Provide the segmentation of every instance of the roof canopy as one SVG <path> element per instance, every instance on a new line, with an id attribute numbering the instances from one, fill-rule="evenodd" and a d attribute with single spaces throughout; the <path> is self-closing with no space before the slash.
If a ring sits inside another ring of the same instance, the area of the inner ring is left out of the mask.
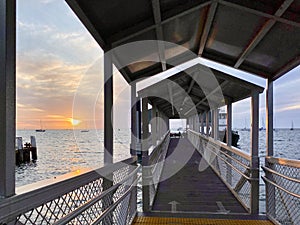
<path id="1" fill-rule="evenodd" d="M 170 118 L 181 118 L 189 116 L 190 114 L 194 114 L 223 106 L 229 101 L 233 103 L 248 97 L 254 92 L 263 93 L 264 88 L 215 70 L 210 69 L 207 67 L 198 64 L 186 70 L 185 70 L 146 88 L 138 92 L 139 98 L 148 97 L 151 103 L 157 106 L 157 108 L 164 112 Z"/>
<path id="2" fill-rule="evenodd" d="M 258 1 L 248 0 L 215 0 L 211 1 L 203 0 L 184 1 L 180 0 L 100 0 L 66 0 L 71 7 L 96 40 L 105 51 L 129 42 L 144 40 L 160 40 L 174 43 L 184 47 L 201 57 L 255 74 L 264 78 L 275 80 L 293 68 L 300 64 L 300 0 L 262 0 Z M 153 51 L 144 54 L 152 54 L 159 58 L 158 62 L 146 63 L 134 63 L 123 68 L 121 72 L 128 82 L 147 76 L 154 75 L 176 65 L 191 59 L 185 55 L 185 51 L 180 51 L 175 48 L 168 49 L 164 44 L 158 44 Z M 145 57 L 141 55 L 141 59 Z"/>

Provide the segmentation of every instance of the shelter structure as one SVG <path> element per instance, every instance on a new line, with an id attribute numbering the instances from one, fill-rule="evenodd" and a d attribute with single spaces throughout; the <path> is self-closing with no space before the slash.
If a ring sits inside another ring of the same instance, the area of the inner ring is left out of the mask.
<path id="1" fill-rule="evenodd" d="M 140 168 L 137 164 L 136 153 L 142 151 L 143 189 L 143 209 L 145 213 L 153 212 L 156 202 L 156 193 L 160 193 L 160 180 L 168 171 L 167 159 L 174 142 L 169 137 L 168 118 L 187 117 L 189 125 L 187 147 L 182 146 L 181 150 L 196 149 L 209 165 L 212 170 L 221 180 L 246 211 L 249 219 L 258 218 L 259 170 L 258 149 L 259 95 L 264 89 L 246 80 L 242 80 L 219 71 L 197 64 L 190 65 L 191 60 L 202 58 L 223 66 L 227 66 L 250 73 L 250 77 L 258 76 L 266 80 L 266 149 L 267 154 L 263 168 L 265 172 L 264 180 L 266 184 L 267 218 L 278 224 L 300 224 L 299 198 L 300 199 L 298 175 L 300 164 L 298 160 L 273 158 L 273 82 L 300 64 L 300 0 L 263 0 L 259 1 L 217 0 L 199 0 L 191 1 L 169 0 L 125 0 L 121 1 L 101 0 L 65 0 L 104 51 L 104 142 L 105 152 L 104 157 L 105 167 L 63 180 L 59 180 L 46 187 L 25 191 L 16 195 L 15 185 L 14 150 L 15 146 L 16 82 L 16 0 L 0 0 L 0 75 L 1 79 L 0 112 L 0 181 L 0 223 L 13 224 L 64 224 L 68 223 L 87 224 L 132 224 L 136 215 L 136 195 L 137 173 Z M 131 158 L 119 163 L 113 163 L 113 130 L 112 121 L 113 91 L 113 63 L 131 86 L 132 111 L 131 116 Z M 232 103 L 240 100 L 251 96 L 251 150 L 249 155 L 231 146 Z M 140 80 L 155 76 L 161 72 L 182 67 L 187 66 L 181 72 L 172 74 L 169 78 L 136 93 L 136 85 Z M 227 144 L 218 141 L 217 107 L 227 105 Z M 211 115 L 213 131 L 211 135 L 203 133 L 204 120 L 209 121 L 209 111 Z M 152 103 L 151 121 L 149 120 L 148 102 Z M 220 203 L 216 203 L 220 209 L 219 214 L 226 214 Z M 149 122 L 152 126 L 150 137 Z M 186 164 L 192 167 L 193 161 Z M 174 216 L 174 210 L 170 212 Z"/>

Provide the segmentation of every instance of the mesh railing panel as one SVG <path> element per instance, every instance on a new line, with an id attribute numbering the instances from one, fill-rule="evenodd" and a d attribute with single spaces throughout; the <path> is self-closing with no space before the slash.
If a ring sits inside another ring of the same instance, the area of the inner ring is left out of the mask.
<path id="1" fill-rule="evenodd" d="M 189 139 L 205 160 L 209 163 L 211 167 L 219 176 L 231 189 L 236 194 L 243 205 L 250 211 L 251 203 L 251 171 L 249 166 L 250 164 L 250 160 L 234 152 L 224 148 L 212 142 L 208 139 L 203 137 L 199 134 L 194 132 L 189 131 L 188 135 Z"/>
<path id="2" fill-rule="evenodd" d="M 155 149 L 151 154 L 149 158 L 149 178 L 150 176 L 149 180 L 149 193 L 150 205 L 152 205 L 156 194 L 163 167 L 164 160 L 166 156 L 168 148 L 168 146 L 170 138 L 169 134 L 167 134 L 164 139 Z"/>
<path id="3" fill-rule="evenodd" d="M 39 205 L 23 212 L 16 214 L 13 224 L 22 224 L 26 225 L 41 224 L 45 225 L 52 224 L 72 224 L 76 225 L 103 224 L 131 224 L 136 214 L 136 196 L 137 192 L 136 188 L 138 167 L 134 165 L 137 161 L 133 161 L 132 165 L 117 163 L 117 167 L 109 173 L 105 170 L 106 177 L 113 177 L 112 181 L 108 180 L 97 173 L 91 173 L 85 174 L 66 180 L 62 181 L 55 186 L 53 190 L 48 188 L 49 192 L 49 196 L 54 196 L 56 191 L 60 193 L 61 189 L 58 187 L 67 186 L 71 190 L 61 195 L 57 193 L 55 198 L 48 200 L 39 199 L 39 203 L 33 203 Z M 0 224 L 5 224 L 11 222 L 13 215 L 8 215 L 7 218 L 0 219 Z M 17 207 L 13 204 L 19 204 L 11 200 L 11 208 Z M 43 188 L 33 191 L 37 193 L 43 192 Z M 97 179 L 92 180 L 91 176 L 98 176 Z M 47 191 L 41 195 L 47 197 Z M 28 197 L 28 205 L 32 201 Z M 76 186 L 79 182 L 82 185 Z M 23 194 L 22 199 L 27 194 Z M 5 209 L 0 208 L 0 212 Z M 32 195 L 32 192 L 27 195 Z M 113 164 L 112 168 L 115 168 Z"/>
<path id="4" fill-rule="evenodd" d="M 266 174 L 264 178 L 266 185 L 267 207 L 267 215 L 276 222 L 280 224 L 287 225 L 295 225 L 300 224 L 300 162 L 294 163 L 299 165 L 290 165 L 289 161 L 285 161 L 284 159 L 279 159 L 271 158 L 266 160 L 264 170 Z"/>

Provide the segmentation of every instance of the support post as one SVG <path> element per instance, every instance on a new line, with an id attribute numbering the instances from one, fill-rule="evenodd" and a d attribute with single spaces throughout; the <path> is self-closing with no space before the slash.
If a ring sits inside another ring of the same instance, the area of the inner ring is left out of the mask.
<path id="1" fill-rule="evenodd" d="M 259 94 L 256 90 L 252 93 L 251 100 L 251 178 L 253 179 L 251 182 L 251 214 L 258 214 L 259 212 L 259 159 L 258 155 L 259 139 Z"/>
<path id="2" fill-rule="evenodd" d="M 273 144 L 273 81 L 270 79 L 267 80 L 266 99 L 266 156 L 269 157 L 273 157 L 274 153 Z M 274 201 L 275 203 L 275 187 L 272 185 L 267 185 L 266 190 L 266 208 L 267 212 L 271 213 L 275 212 L 275 206 Z M 274 169 L 272 164 L 268 163 L 267 159 L 264 164 L 271 169 Z M 273 178 L 271 174 L 270 173 L 266 173 L 266 177 L 271 180 L 273 180 Z"/>
<path id="3" fill-rule="evenodd" d="M 274 152 L 273 145 L 273 81 L 269 79 L 267 81 L 266 100 L 266 139 L 267 143 L 266 144 L 267 148 L 266 150 L 267 156 L 273 156 Z"/>
<path id="4" fill-rule="evenodd" d="M 137 83 L 133 82 L 131 84 L 131 139 L 130 152 L 131 156 L 136 156 L 137 154 L 137 138 L 138 134 L 137 129 L 137 107 L 136 88 L 136 84 Z"/>
<path id="5" fill-rule="evenodd" d="M 204 113 L 201 113 L 200 117 L 201 119 L 201 134 L 204 135 Z"/>
<path id="6" fill-rule="evenodd" d="M 104 165 L 108 165 L 113 163 L 113 73 L 112 56 L 109 52 L 104 55 Z M 104 178 L 103 182 L 103 186 L 104 190 L 106 190 L 113 186 L 113 175 L 111 174 Z M 103 198 L 103 206 L 106 210 L 113 202 L 113 192 Z M 111 214 L 106 218 L 104 219 L 103 224 L 108 225 L 113 222 L 113 215 Z"/>
<path id="7" fill-rule="evenodd" d="M 226 142 L 228 146 L 231 146 L 232 144 L 232 103 L 230 102 L 228 102 L 227 107 L 227 115 L 226 136 Z"/>
<path id="8" fill-rule="evenodd" d="M 211 133 L 211 137 L 214 138 L 215 138 L 215 115 L 214 117 L 215 113 L 215 110 L 211 110 L 211 128 L 212 126 Z"/>
<path id="9" fill-rule="evenodd" d="M 112 59 L 112 55 L 109 53 L 105 54 L 104 55 L 104 165 L 111 164 L 113 161 L 113 74 Z"/>
<path id="10" fill-rule="evenodd" d="M 0 73 L 0 88 L 1 92 L 0 97 L 0 170 L 0 197 L 9 197 L 15 194 L 15 132 L 16 110 L 16 57 L 16 0 L 1 0 L 0 3 Z"/>
<path id="11" fill-rule="evenodd" d="M 148 212 L 150 209 L 150 198 L 149 181 L 150 171 L 148 163 L 149 159 L 149 150 L 148 152 L 149 146 L 148 139 L 149 135 L 149 131 L 148 126 L 149 126 L 148 113 L 148 98 L 143 98 L 142 101 L 142 128 L 143 132 L 142 143 L 142 180 L 143 188 L 142 186 L 143 210 L 144 212 Z"/>
<path id="12" fill-rule="evenodd" d="M 152 114 L 151 125 L 151 129 L 152 145 L 155 146 L 156 146 L 157 140 L 157 119 L 156 115 L 157 109 L 155 105 L 153 103 L 152 108 Z"/>
<path id="13" fill-rule="evenodd" d="M 214 112 L 213 117 L 214 115 L 214 136 L 215 140 L 218 140 L 219 138 L 219 109 L 217 108 L 212 112 Z"/>
<path id="14" fill-rule="evenodd" d="M 210 127 L 209 120 L 209 111 L 206 111 L 206 136 L 209 136 L 209 131 Z"/>
<path id="15" fill-rule="evenodd" d="M 227 106 L 226 131 L 226 140 L 227 146 L 231 147 L 232 145 L 232 105 L 231 101 L 228 101 Z M 227 164 L 226 167 L 227 174 L 226 175 L 226 180 L 230 186 L 231 184 L 232 186 L 232 168 L 231 166 Z M 229 164 L 231 164 L 233 159 L 229 158 L 227 160 Z M 231 152 L 229 152 L 227 153 L 231 156 L 232 155 Z"/>

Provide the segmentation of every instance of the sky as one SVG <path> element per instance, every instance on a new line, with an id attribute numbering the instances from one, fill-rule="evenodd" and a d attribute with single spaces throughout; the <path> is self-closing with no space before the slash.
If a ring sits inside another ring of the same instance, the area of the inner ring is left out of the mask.
<path id="1" fill-rule="evenodd" d="M 46 129 L 59 129 L 84 128 L 103 127 L 103 93 L 101 81 L 103 85 L 103 65 L 102 60 L 103 52 L 66 3 L 62 0 L 17 0 L 17 129 L 38 129 L 41 125 Z M 285 76 L 276 81 L 274 85 L 274 121 L 275 127 L 284 128 L 290 127 L 293 120 L 295 127 L 300 127 L 300 93 L 298 89 L 300 85 L 300 66 Z M 114 69 L 114 128 L 128 128 L 130 124 L 130 90 L 129 86 L 118 72 Z M 233 105 L 233 127 L 238 128 L 250 125 L 250 98 Z M 265 113 L 265 93 L 260 96 L 260 109 L 261 125 L 264 125 Z M 240 72 L 231 69 L 228 73 L 240 77 L 244 75 Z M 262 80 L 253 79 L 255 83 L 264 84 Z"/>

